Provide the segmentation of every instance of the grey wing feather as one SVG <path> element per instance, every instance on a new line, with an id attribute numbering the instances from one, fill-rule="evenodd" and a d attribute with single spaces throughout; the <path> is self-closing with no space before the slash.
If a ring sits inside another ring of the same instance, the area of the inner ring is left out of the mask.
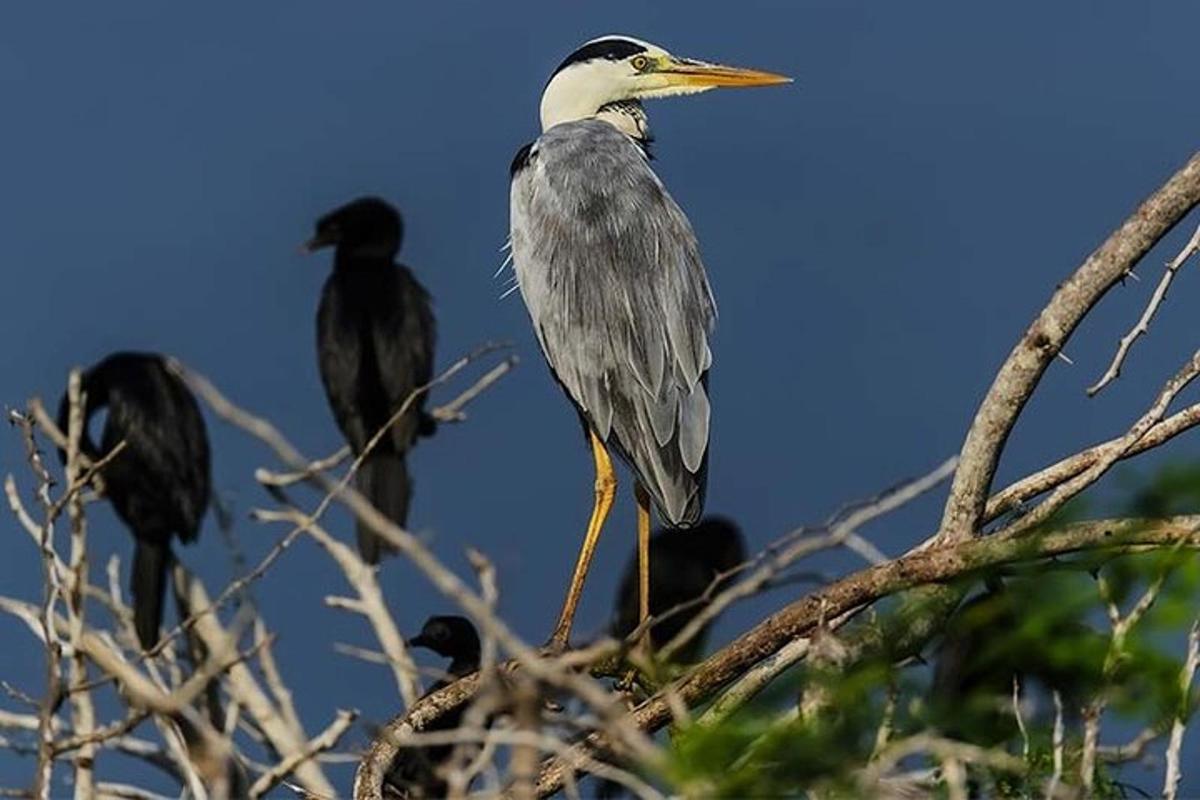
<path id="1" fill-rule="evenodd" d="M 556 125 L 535 142 L 523 168 L 514 174 L 511 192 L 511 234 L 517 278 L 545 356 L 563 386 L 603 440 L 615 442 L 621 455 L 629 461 L 670 524 L 693 524 L 702 510 L 710 411 L 704 376 L 712 362 L 708 339 L 715 317 L 714 304 L 692 227 L 650 167 L 642 151 L 626 136 L 603 121 L 587 120 Z"/>

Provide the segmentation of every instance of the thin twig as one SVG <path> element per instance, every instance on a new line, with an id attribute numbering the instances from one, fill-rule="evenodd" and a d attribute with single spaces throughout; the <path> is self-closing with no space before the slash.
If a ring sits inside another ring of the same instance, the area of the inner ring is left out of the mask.
<path id="1" fill-rule="evenodd" d="M 1119 437 L 1094 446 L 1062 460 L 1015 482 L 995 494 L 988 500 L 983 521 L 990 522 L 1007 512 L 1015 509 L 1028 500 L 1049 490 L 1078 475 L 1091 467 L 1120 441 Z M 1152 427 L 1137 442 L 1120 454 L 1119 459 L 1125 459 L 1157 447 L 1200 424 L 1200 402 L 1173 414 Z"/>
<path id="2" fill-rule="evenodd" d="M 958 459 L 952 457 L 924 476 L 908 482 L 851 512 L 833 526 L 828 534 L 810 539 L 803 539 L 786 548 L 740 581 L 719 594 L 686 624 L 674 638 L 660 649 L 658 656 L 667 661 L 720 613 L 737 600 L 757 593 L 768 580 L 800 558 L 818 550 L 839 544 L 866 524 L 908 503 L 939 485 L 953 474 Z"/>
<path id="3" fill-rule="evenodd" d="M 1150 408 L 1128 429 L 1127 433 L 1103 446 L 1094 463 L 1079 474 L 1063 483 L 1051 493 L 1049 497 L 1028 513 L 1012 523 L 1011 528 L 1025 530 L 1035 527 L 1048 519 L 1073 497 L 1096 481 L 1101 476 L 1155 426 L 1163 417 L 1174 398 L 1200 374 L 1200 351 L 1196 351 L 1192 356 L 1161 389 Z"/>
<path id="4" fill-rule="evenodd" d="M 85 629 L 85 613 L 84 588 L 88 582 L 87 527 L 79 491 L 76 487 L 87 474 L 80 462 L 80 443 L 86 421 L 84 411 L 86 399 L 82 393 L 80 371 L 71 370 L 68 382 L 69 416 L 65 471 L 67 487 L 67 510 L 71 527 L 70 582 L 65 596 L 70 634 L 69 680 L 74 687 L 89 684 L 86 665 L 79 641 Z M 94 795 L 94 769 L 97 747 L 89 742 L 80 746 L 73 759 L 75 770 L 74 786 L 76 797 L 82 800 Z M 95 709 L 90 690 L 84 689 L 70 693 L 72 724 L 76 734 L 86 739 L 96 726 Z M 97 474 L 98 465 L 90 474 Z"/>
<path id="5" fill-rule="evenodd" d="M 1020 680 L 1018 676 L 1014 674 L 1012 680 L 1012 691 L 1011 700 L 1013 713 L 1022 739 L 1022 757 L 1028 762 L 1031 747 L 1029 733 L 1023 717 L 1021 706 Z"/>
<path id="6" fill-rule="evenodd" d="M 1173 719 L 1166 754 L 1166 769 L 1164 781 L 1163 795 L 1166 800 L 1176 800 L 1182 776 L 1181 757 L 1183 740 L 1186 729 L 1186 721 L 1191 702 L 1191 687 L 1194 676 L 1200 663 L 1200 617 L 1193 622 L 1189 633 L 1185 663 L 1180 672 L 1179 681 L 1180 699 L 1179 710 Z"/>
<path id="7" fill-rule="evenodd" d="M 1180 252 L 1167 264 L 1163 275 L 1144 311 L 1136 324 L 1120 341 L 1116 352 L 1108 368 L 1099 381 L 1086 390 L 1088 396 L 1093 396 L 1118 377 L 1122 366 L 1131 347 L 1138 338 L 1148 333 L 1150 324 L 1159 307 L 1165 298 L 1169 287 L 1177 272 L 1188 259 L 1200 249 L 1200 225 L 1196 230 Z"/>
<path id="8" fill-rule="evenodd" d="M 1065 738 L 1064 711 L 1061 695 L 1057 689 L 1052 692 L 1055 709 L 1055 716 L 1052 737 L 1053 759 L 1053 772 L 1047 788 L 1046 796 L 1048 800 L 1055 800 L 1064 772 Z"/>
<path id="9" fill-rule="evenodd" d="M 403 639 L 389 610 L 377 577 L 377 571 L 363 561 L 355 550 L 336 539 L 314 520 L 293 507 L 279 511 L 257 510 L 253 515 L 261 521 L 284 521 L 306 530 L 340 567 L 346 579 L 358 594 L 358 600 L 346 606 L 363 616 L 372 627 L 394 676 L 398 690 L 407 708 L 419 697 L 415 665 L 409 655 Z"/>
<path id="10" fill-rule="evenodd" d="M 312 759 L 319 754 L 335 747 L 357 717 L 357 712 L 342 710 L 331 724 L 321 733 L 308 742 L 304 747 L 281 760 L 269 771 L 258 778 L 250 788 L 248 793 L 251 798 L 260 797 L 268 792 L 301 764 Z"/>
<path id="11" fill-rule="evenodd" d="M 961 449 L 961 460 L 950 489 L 938 535 L 954 540 L 969 537 L 980 531 L 985 504 L 1004 446 L 1025 405 L 1036 390 L 1047 367 L 1061 350 L 1070 335 L 1102 297 L 1136 265 L 1145 254 L 1200 202 L 1200 153 L 1196 154 L 1148 198 L 1062 283 L 1004 361 L 977 412 Z"/>

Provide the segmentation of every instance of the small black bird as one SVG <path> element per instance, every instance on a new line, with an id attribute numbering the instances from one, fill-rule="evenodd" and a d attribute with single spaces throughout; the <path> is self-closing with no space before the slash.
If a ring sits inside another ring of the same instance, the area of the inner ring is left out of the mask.
<path id="1" fill-rule="evenodd" d="M 655 533 L 650 542 L 650 583 L 649 608 L 651 616 L 656 616 L 703 595 L 717 577 L 745 561 L 744 539 L 738 527 L 728 519 L 712 515 L 689 529 L 664 528 Z M 636 628 L 639 620 L 637 557 L 636 551 L 627 563 L 616 598 L 615 615 L 610 631 L 614 637 L 623 639 Z M 671 641 L 705 606 L 698 603 L 652 626 L 650 632 L 650 644 L 655 651 Z M 694 661 L 701 655 L 707 633 L 707 627 L 677 653 L 677 659 L 686 662 Z"/>
<path id="2" fill-rule="evenodd" d="M 377 197 L 363 197 L 341 207 L 318 220 L 314 237 L 305 245 L 308 251 L 335 246 L 334 268 L 323 289 L 317 319 L 317 346 L 321 377 L 337 423 L 356 457 L 414 391 L 431 380 L 436 328 L 428 294 L 408 268 L 394 263 L 404 232 L 399 212 Z M 373 449 L 357 473 L 357 488 L 386 516 L 401 526 L 405 525 L 412 491 L 405 458 L 417 435 L 430 435 L 434 427 L 432 419 L 424 412 L 424 396 L 418 397 Z M 386 544 L 360 523 L 357 530 L 359 551 L 368 563 L 378 563 Z"/>
<path id="3" fill-rule="evenodd" d="M 411 647 L 423 647 L 452 660 L 446 670 L 447 677 L 434 682 L 424 695 L 429 695 L 448 685 L 453 680 L 470 674 L 479 670 L 481 645 L 476 629 L 470 621 L 460 616 L 435 616 L 428 619 L 419 634 L 408 641 Z M 402 749 L 393 762 L 385 780 L 385 796 L 395 798 L 439 798 L 447 796 L 447 785 L 437 774 L 437 768 L 449 758 L 453 751 L 452 745 L 437 745 Z M 459 727 L 464 709 L 460 708 L 444 715 L 427 730 L 443 731 Z"/>
<path id="4" fill-rule="evenodd" d="M 420 633 L 408 640 L 409 647 L 421 647 L 452 660 L 445 672 L 450 678 L 457 679 L 479 670 L 481 646 L 475 626 L 463 616 L 446 615 L 430 617 L 425 623 Z M 435 692 L 449 684 L 450 680 L 440 679 L 431 685 L 426 694 Z"/>
<path id="5" fill-rule="evenodd" d="M 158 641 L 167 576 L 172 560 L 170 541 L 173 534 L 186 544 L 195 540 L 210 497 L 210 453 L 205 424 L 196 400 L 178 376 L 168 370 L 163 356 L 151 353 L 119 352 L 106 358 L 83 373 L 80 387 L 86 398 L 80 449 L 90 460 L 97 461 L 124 440 L 126 446 L 101 472 L 106 496 L 135 539 L 131 584 L 136 630 L 143 649 L 150 650 Z M 88 433 L 88 421 L 100 409 L 108 410 L 98 449 Z M 64 395 L 59 408 L 59 427 L 66 434 L 70 410 L 68 397 Z"/>

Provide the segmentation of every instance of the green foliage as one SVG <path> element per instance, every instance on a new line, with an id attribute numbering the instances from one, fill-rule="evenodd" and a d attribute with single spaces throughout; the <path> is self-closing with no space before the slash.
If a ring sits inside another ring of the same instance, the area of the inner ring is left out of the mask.
<path id="1" fill-rule="evenodd" d="M 1023 771 L 1006 771 L 966 757 L 970 784 L 981 796 L 1014 797 L 1042 796 L 1053 769 L 1054 692 L 1063 700 L 1065 731 L 1063 784 L 1078 786 L 1085 711 L 1103 706 L 1103 723 L 1124 722 L 1123 730 L 1166 729 L 1171 719 L 1194 708 L 1195 701 L 1180 692 L 1179 677 L 1187 631 L 1200 607 L 1200 558 L 1192 551 L 1171 550 L 1114 557 L 1111 551 L 1012 566 L 972 581 L 965 600 L 921 658 L 896 666 L 888 647 L 921 612 L 920 605 L 880 604 L 875 622 L 880 657 L 845 669 L 795 668 L 776 680 L 767 692 L 733 716 L 712 727 L 690 726 L 674 733 L 667 781 L 674 790 L 691 797 L 861 796 L 871 788 L 862 783 L 891 699 L 888 742 L 895 743 L 918 734 L 934 737 L 935 744 L 966 743 L 1022 759 Z M 1130 503 L 1130 517 L 1200 509 L 1200 468 L 1166 469 L 1152 485 L 1141 488 Z M 1112 635 L 1107 597 L 1124 616 L 1136 606 L 1149 586 L 1162 583 L 1155 601 L 1119 642 Z M 1139 791 L 1121 782 L 1119 767 L 1100 763 L 1095 778 L 1095 797 L 1133 797 Z M 941 765 L 932 745 L 897 765 L 900 772 Z M 1025 735 L 1019 728 L 1012 704 L 1013 676 L 1019 681 Z M 824 700 L 813 712 L 813 697 Z"/>
<path id="2" fill-rule="evenodd" d="M 889 685 L 902 676 L 885 662 L 868 662 L 845 671 L 810 669 L 798 670 L 776 682 L 769 693 L 718 726 L 706 729 L 695 725 L 680 732 L 673 740 L 674 762 L 671 777 L 678 786 L 705 787 L 700 795 L 722 797 L 785 796 L 817 784 L 841 785 L 846 779 L 846 764 L 864 762 L 870 753 Z M 796 713 L 780 716 L 775 712 L 788 706 L 795 708 L 801 690 L 825 692 L 826 707 L 811 719 Z"/>
<path id="3" fill-rule="evenodd" d="M 1168 464 L 1160 468 L 1155 476 L 1146 481 L 1135 473 L 1122 473 L 1122 481 L 1131 498 L 1125 509 L 1130 516 L 1145 517 L 1160 517 L 1200 513 L 1200 463 L 1189 462 Z"/>

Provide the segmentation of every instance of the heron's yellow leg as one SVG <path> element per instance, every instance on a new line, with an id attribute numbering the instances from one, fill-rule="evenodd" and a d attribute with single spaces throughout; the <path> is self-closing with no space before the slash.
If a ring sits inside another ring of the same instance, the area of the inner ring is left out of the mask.
<path id="1" fill-rule="evenodd" d="M 650 618 L 650 530 L 651 524 L 649 495 L 643 486 L 638 482 L 635 491 L 637 507 L 638 586 L 639 590 L 639 625 L 643 625 Z M 638 643 L 638 647 L 644 649 L 649 641 L 649 629 L 643 631 Z"/>
<path id="2" fill-rule="evenodd" d="M 595 500 L 593 509 L 560 616 L 549 643 L 550 648 L 558 651 L 565 650 L 568 642 L 574 615 L 581 595 L 584 582 L 599 536 L 614 500 L 617 482 L 612 463 L 604 444 L 593 431 L 589 433 L 595 465 Z"/>

